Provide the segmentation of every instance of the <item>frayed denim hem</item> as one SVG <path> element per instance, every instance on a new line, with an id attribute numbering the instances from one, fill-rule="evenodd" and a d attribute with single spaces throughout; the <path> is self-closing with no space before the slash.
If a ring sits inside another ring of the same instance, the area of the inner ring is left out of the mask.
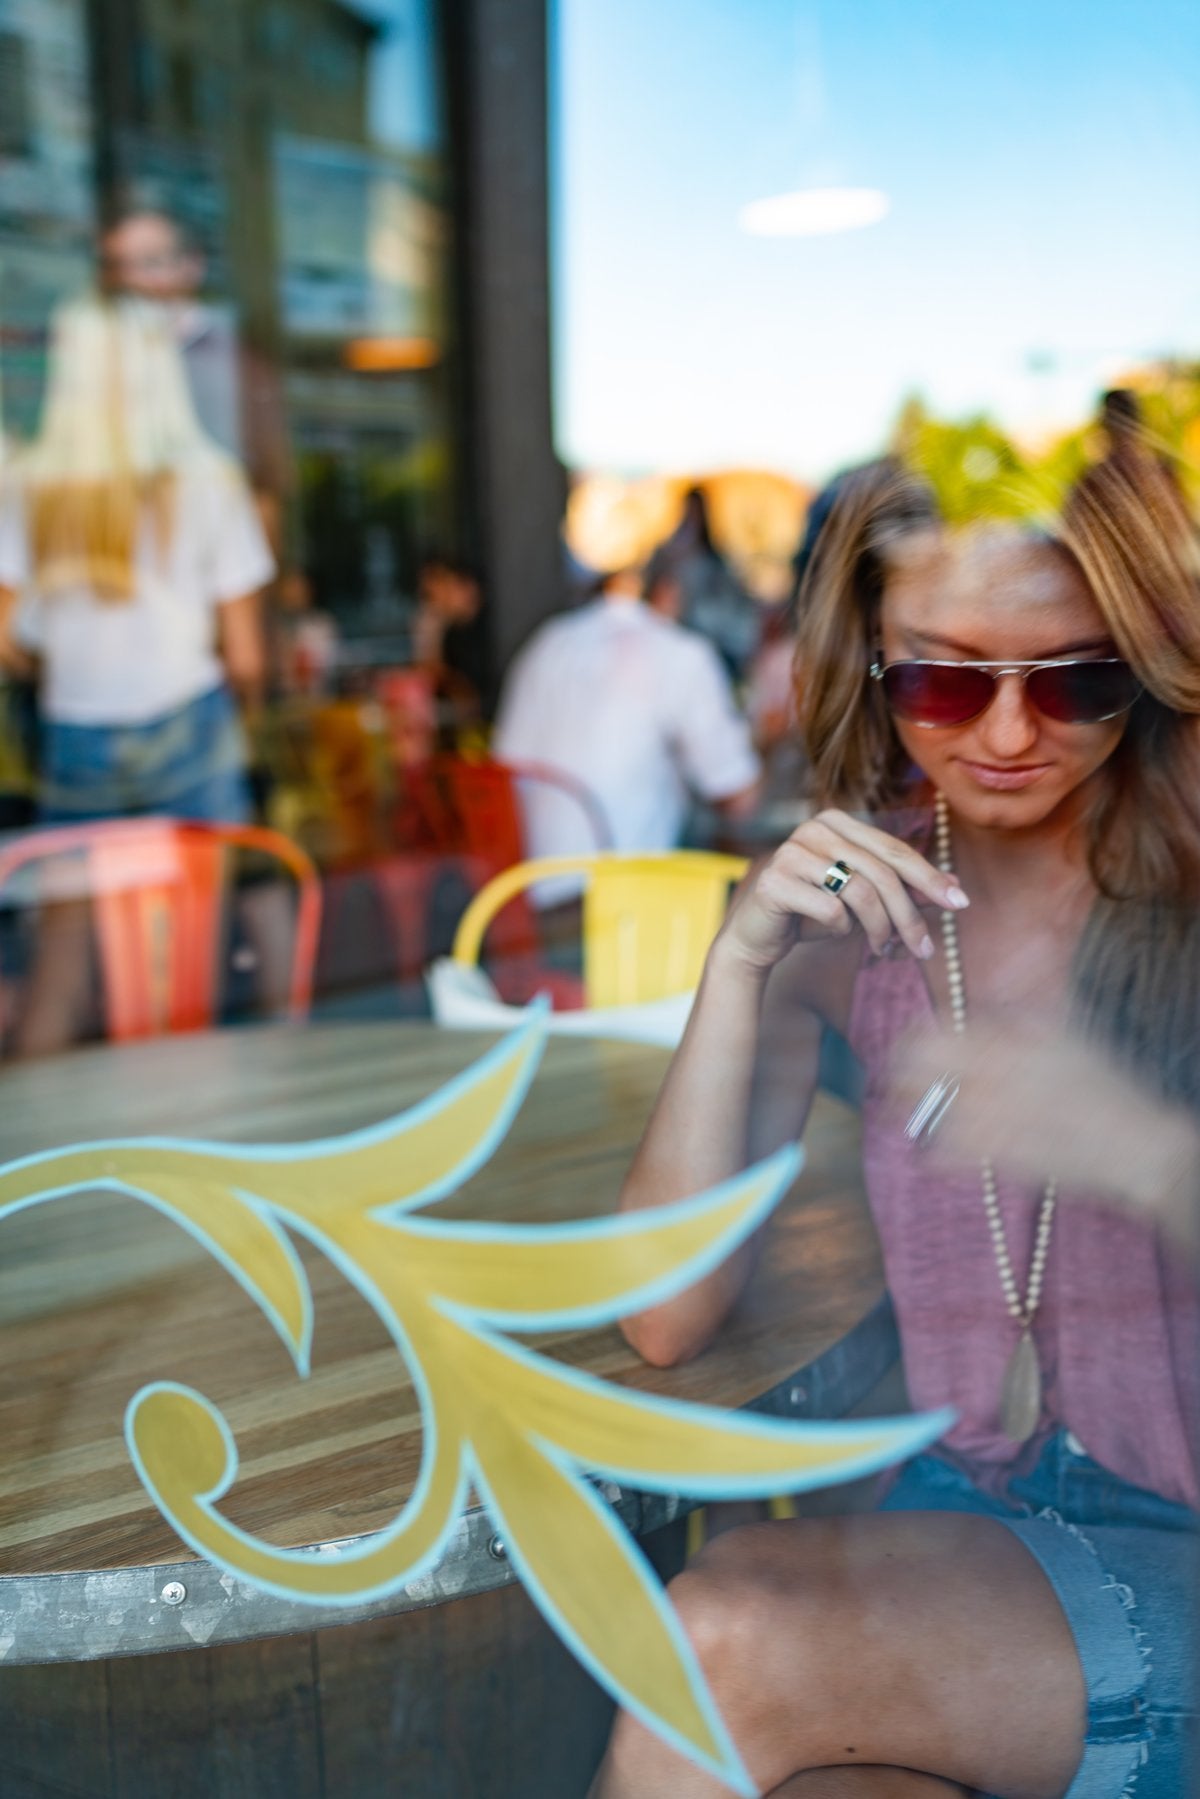
<path id="1" fill-rule="evenodd" d="M 1136 1799 L 1139 1778 L 1149 1759 L 1153 1734 L 1145 1693 L 1151 1666 L 1151 1644 L 1136 1619 L 1136 1595 L 1106 1568 L 1092 1539 L 1053 1508 L 1043 1508 L 1033 1518 L 999 1520 L 1025 1544 L 1047 1577 L 1062 1606 L 1073 1635 L 1085 1682 L 1088 1712 L 1083 1755 L 1065 1799 Z"/>

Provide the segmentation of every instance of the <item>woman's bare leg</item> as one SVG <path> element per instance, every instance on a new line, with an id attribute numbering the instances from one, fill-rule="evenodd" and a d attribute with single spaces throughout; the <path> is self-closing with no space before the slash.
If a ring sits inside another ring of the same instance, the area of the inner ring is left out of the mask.
<path id="1" fill-rule="evenodd" d="M 1069 1626 L 1047 1579 L 1019 1540 L 993 1519 L 950 1513 L 897 1513 L 755 1525 L 717 1538 L 672 1585 L 672 1597 L 696 1648 L 725 1721 L 760 1790 L 816 1797 L 824 1791 L 815 1771 L 842 1766 L 862 1779 L 861 1787 L 824 1783 L 830 1793 L 941 1792 L 899 1771 L 915 1770 L 962 1788 L 1026 1799 L 1057 1799 L 1066 1791 L 1082 1752 L 1086 1705 L 1083 1680 Z M 593 1799 L 727 1799 L 727 1789 L 622 1714 L 593 1790 Z M 889 1790 L 879 1770 L 896 1770 L 902 1784 Z"/>

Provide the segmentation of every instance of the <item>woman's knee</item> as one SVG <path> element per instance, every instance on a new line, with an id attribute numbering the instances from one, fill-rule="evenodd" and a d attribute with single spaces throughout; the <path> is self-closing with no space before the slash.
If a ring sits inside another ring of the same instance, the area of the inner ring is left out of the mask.
<path id="1" fill-rule="evenodd" d="M 784 1577 L 779 1558 L 772 1553 L 777 1541 L 777 1528 L 771 1524 L 752 1524 L 731 1529 L 704 1546 L 668 1587 L 668 1595 L 706 1672 L 710 1674 L 723 1662 L 743 1666 L 746 1655 L 757 1645 L 762 1648 L 764 1631 L 770 1629 L 769 1613 L 778 1607 L 780 1582 Z M 789 1590 L 797 1588 L 796 1571 L 789 1567 L 786 1578 Z"/>
<path id="2" fill-rule="evenodd" d="M 724 1722 L 758 1782 L 768 1789 L 792 1773 L 804 1751 L 796 1704 L 798 1691 L 813 1699 L 820 1677 L 823 1638 L 817 1622 L 822 1605 L 821 1544 L 801 1527 L 756 1524 L 730 1530 L 706 1546 L 668 1587 L 668 1595 L 695 1652 Z M 623 1714 L 616 1723 L 608 1765 L 637 1791 L 653 1791 L 671 1775 L 674 1756 L 641 1725 Z"/>
<path id="3" fill-rule="evenodd" d="M 797 1691 L 834 1698 L 828 1687 L 839 1658 L 831 1653 L 831 1637 L 839 1630 L 839 1555 L 836 1530 L 813 1521 L 793 1524 L 758 1523 L 727 1532 L 706 1547 L 669 1587 L 669 1594 L 726 1720 L 737 1736 L 739 1727 L 778 1736 L 778 1716 L 794 1717 Z"/>

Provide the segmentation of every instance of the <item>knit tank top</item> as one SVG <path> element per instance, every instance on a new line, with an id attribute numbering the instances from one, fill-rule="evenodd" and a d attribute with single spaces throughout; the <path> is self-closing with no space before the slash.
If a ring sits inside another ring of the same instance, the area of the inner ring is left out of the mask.
<path id="1" fill-rule="evenodd" d="M 939 1449 L 987 1490 L 1001 1493 L 1010 1477 L 1030 1469 L 1047 1437 L 1059 1430 L 1071 1431 L 1092 1458 L 1125 1480 L 1194 1507 L 1198 1503 L 1196 1418 L 1200 1401 L 1200 1292 L 1189 1260 L 1138 1219 L 1068 1191 L 1060 1195 L 1034 1332 L 1043 1376 L 1043 1413 L 1034 1438 L 1017 1448 L 1000 1429 L 999 1404 L 1005 1369 L 1020 1330 L 1007 1312 L 992 1250 L 977 1167 L 951 1173 L 930 1167 L 927 1157 L 904 1137 L 904 1120 L 886 1097 L 887 1072 L 896 1044 L 916 1024 L 934 1020 L 933 1002 L 920 965 L 906 953 L 891 957 L 866 956 L 855 983 L 848 1037 L 866 1076 L 862 1113 L 864 1175 L 898 1320 L 910 1396 L 916 1409 L 953 1406 L 959 1418 Z M 999 1199 L 1018 1288 L 1024 1294 L 1042 1190 L 997 1173 Z"/>

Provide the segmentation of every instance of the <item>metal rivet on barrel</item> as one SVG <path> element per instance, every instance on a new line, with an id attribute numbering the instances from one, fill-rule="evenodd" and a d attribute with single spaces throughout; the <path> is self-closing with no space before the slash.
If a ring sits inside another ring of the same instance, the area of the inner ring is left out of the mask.
<path id="1" fill-rule="evenodd" d="M 183 1603 L 187 1595 L 187 1590 L 184 1584 L 178 1581 L 170 1581 L 163 1586 L 160 1596 L 164 1604 L 171 1606 L 177 1606 Z"/>
<path id="2" fill-rule="evenodd" d="M 788 1395 L 790 1405 L 797 1406 L 803 1404 L 807 1398 L 807 1392 L 805 1387 L 801 1385 L 793 1385 L 790 1390 Z"/>
<path id="3" fill-rule="evenodd" d="M 487 1546 L 488 1552 L 491 1557 L 498 1561 L 506 1560 L 508 1553 L 506 1545 L 500 1535 L 493 1535 L 490 1539 Z"/>

